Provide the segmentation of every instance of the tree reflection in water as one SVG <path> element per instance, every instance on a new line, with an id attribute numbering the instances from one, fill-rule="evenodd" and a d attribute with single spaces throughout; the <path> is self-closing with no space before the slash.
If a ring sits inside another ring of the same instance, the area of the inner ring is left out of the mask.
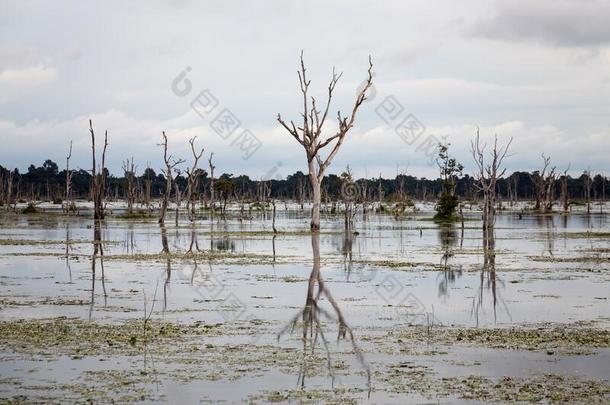
<path id="1" fill-rule="evenodd" d="M 493 314 L 494 314 L 494 324 L 497 320 L 497 305 L 499 301 L 502 304 L 507 315 L 511 319 L 511 315 L 505 302 L 499 295 L 497 288 L 499 284 L 503 288 L 504 284 L 496 275 L 495 260 L 496 256 L 495 247 L 495 237 L 493 228 L 483 231 L 483 252 L 484 256 L 483 267 L 480 274 L 480 279 L 479 294 L 473 299 L 473 303 L 471 313 L 475 318 L 477 327 L 479 325 L 480 313 L 484 307 L 484 289 L 488 289 L 491 293 Z"/>
<path id="2" fill-rule="evenodd" d="M 70 252 L 71 248 L 70 223 L 66 220 L 65 229 L 66 227 L 65 248 L 65 264 L 68 271 L 70 284 L 71 282 L 72 284 L 72 275 L 70 262 L 69 257 Z"/>
<path id="3" fill-rule="evenodd" d="M 297 313 L 289 323 L 277 336 L 278 340 L 288 331 L 293 332 L 301 319 L 302 323 L 303 360 L 299 373 L 298 384 L 303 390 L 305 386 L 305 378 L 307 374 L 307 365 L 308 347 L 312 356 L 320 340 L 326 353 L 326 364 L 334 388 L 335 378 L 328 341 L 325 335 L 322 325 L 322 318 L 327 321 L 336 322 L 338 326 L 337 341 L 344 339 L 350 342 L 355 356 L 367 375 L 367 386 L 370 394 L 370 382 L 371 378 L 370 369 L 362 351 L 358 345 L 352 329 L 347 323 L 341 310 L 325 283 L 321 274 L 320 265 L 320 247 L 319 234 L 313 233 L 311 238 L 313 255 L 313 264 L 311 273 L 309 277 L 305 305 L 303 309 Z M 320 298 L 324 298 L 331 304 L 332 312 L 320 307 Z"/>
<path id="4" fill-rule="evenodd" d="M 171 258 L 167 234 L 167 230 L 164 223 L 160 223 L 161 233 L 162 247 L 162 251 L 165 256 L 166 260 L 166 275 L 164 284 L 163 289 L 163 311 L 167 310 L 167 291 L 171 277 Z"/>
<path id="5" fill-rule="evenodd" d="M 454 284 L 457 278 L 461 277 L 462 273 L 461 267 L 457 267 L 450 265 L 449 261 L 454 255 L 453 247 L 457 244 L 457 233 L 453 223 L 444 223 L 440 225 L 439 232 L 439 237 L 443 253 L 441 257 L 440 264 L 442 271 L 439 275 L 442 279 L 439 281 L 438 292 L 439 296 L 447 297 L 449 286 Z"/>
<path id="6" fill-rule="evenodd" d="M 107 304 L 107 294 L 105 284 L 104 259 L 103 241 L 101 234 L 101 221 L 95 219 L 94 224 L 93 253 L 91 260 L 92 276 L 91 297 L 90 302 L 89 319 L 91 319 L 95 301 L 95 287 L 97 263 L 98 256 L 99 254 L 101 273 L 101 280 L 104 299 L 104 308 Z"/>
<path id="7" fill-rule="evenodd" d="M 353 244 L 355 237 L 353 232 L 346 231 L 343 238 L 342 250 L 342 254 L 344 259 L 344 270 L 346 271 L 348 280 L 352 270 L 353 254 Z"/>

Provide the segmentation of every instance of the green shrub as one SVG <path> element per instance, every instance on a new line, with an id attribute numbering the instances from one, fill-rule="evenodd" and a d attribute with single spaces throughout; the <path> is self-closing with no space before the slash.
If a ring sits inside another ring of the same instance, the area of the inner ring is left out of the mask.
<path id="1" fill-rule="evenodd" d="M 436 209 L 437 213 L 434 218 L 443 220 L 444 219 L 448 220 L 453 218 L 457 207 L 459 203 L 458 197 L 447 192 L 443 192 L 439 200 L 436 205 Z"/>
<path id="2" fill-rule="evenodd" d="M 376 209 L 376 213 L 384 213 L 388 212 L 388 210 L 386 206 L 382 204 L 380 204 Z"/>
<path id="3" fill-rule="evenodd" d="M 35 203 L 29 203 L 22 211 L 23 214 L 31 214 L 38 213 L 39 211 L 39 209 L 33 204 Z"/>

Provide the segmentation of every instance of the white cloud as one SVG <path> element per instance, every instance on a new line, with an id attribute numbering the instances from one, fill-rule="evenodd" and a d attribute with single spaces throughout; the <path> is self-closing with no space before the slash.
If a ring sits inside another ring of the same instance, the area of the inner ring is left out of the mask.
<path id="1" fill-rule="evenodd" d="M 30 67 L 18 69 L 5 69 L 0 72 L 0 101 L 4 101 L 19 96 L 22 91 L 28 92 L 41 86 L 47 85 L 55 81 L 59 75 L 55 68 L 42 65 L 38 65 Z"/>

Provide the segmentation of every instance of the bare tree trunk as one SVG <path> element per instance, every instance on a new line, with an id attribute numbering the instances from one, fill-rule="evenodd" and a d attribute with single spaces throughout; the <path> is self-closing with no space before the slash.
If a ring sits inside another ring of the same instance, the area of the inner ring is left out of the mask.
<path id="1" fill-rule="evenodd" d="M 66 214 L 70 215 L 71 203 L 71 190 L 72 172 L 70 171 L 70 167 L 69 162 L 71 158 L 72 152 L 72 141 L 70 141 L 69 153 L 66 158 L 66 179 L 65 202 L 65 210 Z"/>
<path id="2" fill-rule="evenodd" d="M 179 219 L 179 210 L 181 203 L 181 192 L 178 181 L 178 177 L 180 176 L 180 171 L 176 169 L 176 177 L 174 181 L 175 189 L 175 226 L 178 227 Z"/>
<path id="3" fill-rule="evenodd" d="M 590 214 L 591 208 L 590 210 L 591 202 L 591 193 L 592 181 L 591 172 L 589 168 L 584 174 L 585 176 L 585 195 L 587 207 L 587 214 Z"/>
<path id="4" fill-rule="evenodd" d="M 277 231 L 275 223 L 276 221 L 276 205 L 275 200 L 272 200 L 272 205 L 273 209 L 272 216 L 272 227 L 274 234 L 277 234 L 278 231 Z"/>
<path id="5" fill-rule="evenodd" d="M 310 180 L 312 188 L 312 209 L 310 226 L 310 230 L 314 232 L 319 231 L 320 227 L 320 219 L 321 197 L 321 187 L 320 182 L 317 175 L 311 173 L 311 168 L 310 170 Z"/>
<path id="6" fill-rule="evenodd" d="M 187 212 L 189 212 L 189 220 L 194 221 L 196 212 L 195 211 L 195 207 L 197 199 L 197 191 L 199 184 L 199 178 L 201 175 L 201 171 L 197 168 L 198 162 L 204 151 L 203 147 L 198 154 L 195 149 L 194 144 L 196 137 L 192 137 L 189 141 L 194 160 L 191 168 L 187 170 Z"/>
<path id="7" fill-rule="evenodd" d="M 123 167 L 124 174 L 126 181 L 125 196 L 127 203 L 128 208 L 127 210 L 129 215 L 133 215 L 133 206 L 135 202 L 136 198 L 136 169 L 132 156 L 131 161 L 127 159 L 123 162 L 122 169 Z"/>
<path id="8" fill-rule="evenodd" d="M 605 202 L 605 186 L 606 178 L 605 176 L 606 175 L 602 176 L 602 199 L 600 203 L 600 214 L 603 214 L 603 209 Z"/>
<path id="9" fill-rule="evenodd" d="M 105 215 L 104 203 L 106 188 L 105 157 L 108 144 L 107 139 L 107 131 L 105 131 L 104 144 L 101 160 L 101 165 L 98 173 L 96 170 L 95 134 L 92 126 L 92 122 L 90 119 L 90 129 L 92 144 L 92 193 L 94 205 L 94 220 L 103 220 Z"/>
<path id="10" fill-rule="evenodd" d="M 303 110 L 301 114 L 303 121 L 302 127 L 298 128 L 292 120 L 289 124 L 283 120 L 279 113 L 277 117 L 278 122 L 286 129 L 289 134 L 297 140 L 305 150 L 308 163 L 308 170 L 312 191 L 313 203 L 310 227 L 312 232 L 318 232 L 320 228 L 321 184 L 326 170 L 330 165 L 342 144 L 348 132 L 353 126 L 355 122 L 356 113 L 366 98 L 366 93 L 372 84 L 372 62 L 370 57 L 367 81 L 358 94 L 350 115 L 342 118 L 340 110 L 337 114 L 338 132 L 322 140 L 322 130 L 328 114 L 334 89 L 341 76 L 334 71 L 328 87 L 328 98 L 323 111 L 317 109 L 315 98 L 307 96 L 310 82 L 307 78 L 302 52 L 298 74 L 301 92 L 303 96 Z M 321 158 L 320 151 L 332 143 L 331 151 L 325 158 Z"/>
<path id="11" fill-rule="evenodd" d="M 492 234 L 495 223 L 497 188 L 497 180 L 503 176 L 506 170 L 501 167 L 502 163 L 508 152 L 512 139 L 504 147 L 498 146 L 497 135 L 494 139 L 494 143 L 493 148 L 490 153 L 491 163 L 486 163 L 485 158 L 485 145 L 481 145 L 480 141 L 479 130 L 477 130 L 475 140 L 471 142 L 471 153 L 477 165 L 478 171 L 476 175 L 478 189 L 483 192 L 483 212 L 482 216 L 484 237 L 488 237 Z"/>
<path id="12" fill-rule="evenodd" d="M 150 167 L 151 166 L 147 165 L 146 175 L 146 179 L 144 181 L 145 190 L 144 195 L 145 203 L 149 212 L 152 210 L 151 204 L 152 194 L 152 179 L 150 176 Z"/>
<path id="13" fill-rule="evenodd" d="M 13 171 L 9 170 L 8 169 L 7 184 L 6 196 L 6 200 L 5 202 L 6 206 L 10 208 L 10 206 L 13 200 L 13 195 L 12 197 L 13 191 L 13 181 L 14 175 Z"/>
<path id="14" fill-rule="evenodd" d="M 210 172 L 210 203 L 212 211 L 213 213 L 214 209 L 215 198 L 214 181 L 214 171 L 215 167 L 212 162 L 214 153 L 212 152 L 208 160 Z"/>
<path id="15" fill-rule="evenodd" d="M 562 176 L 561 177 L 561 198 L 563 209 L 563 211 L 567 213 L 569 211 L 569 207 L 570 203 L 569 200 L 568 181 L 569 179 L 568 172 L 570 168 L 569 165 L 564 171 Z"/>
<path id="16" fill-rule="evenodd" d="M 165 176 L 166 178 L 166 188 L 165 192 L 162 197 L 160 214 L 159 221 L 158 219 L 159 224 L 164 225 L 164 222 L 167 209 L 172 190 L 173 176 L 172 172 L 177 165 L 184 163 L 184 160 L 180 159 L 176 160 L 172 155 L 168 155 L 168 144 L 167 137 L 164 131 L 162 132 L 163 140 L 163 144 L 161 144 L 164 149 Z"/>

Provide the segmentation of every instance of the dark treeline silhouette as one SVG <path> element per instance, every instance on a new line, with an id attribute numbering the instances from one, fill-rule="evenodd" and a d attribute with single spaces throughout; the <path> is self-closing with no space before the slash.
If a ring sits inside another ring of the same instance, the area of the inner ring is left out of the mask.
<path id="1" fill-rule="evenodd" d="M 245 175 L 236 176 L 226 173 L 215 177 L 214 186 L 215 192 L 230 200 L 236 199 L 242 200 L 285 199 L 305 201 L 310 198 L 310 186 L 308 176 L 300 170 L 284 179 L 257 180 Z M 50 201 L 63 199 L 65 195 L 66 172 L 51 160 L 47 160 L 40 166 L 30 165 L 27 172 L 21 173 L 18 169 L 10 170 L 0 165 L 0 196 L 5 197 L 9 188 L 13 200 L 24 201 L 45 200 Z M 407 199 L 426 200 L 435 200 L 443 190 L 442 180 L 422 178 L 401 174 L 392 179 L 377 178 L 356 180 L 358 199 L 370 201 L 392 200 L 399 201 Z M 525 172 L 519 171 L 504 177 L 498 181 L 498 194 L 504 201 L 533 200 L 536 196 L 535 180 L 537 172 Z M 570 200 L 586 200 L 589 195 L 592 200 L 605 199 L 607 178 L 599 174 L 590 176 L 586 171 L 578 177 L 567 176 L 567 192 Z M 166 180 L 163 174 L 147 167 L 136 179 L 137 193 L 141 201 L 147 181 L 150 185 L 151 197 L 156 198 L 160 197 L 164 190 Z M 90 198 L 91 176 L 90 172 L 81 169 L 72 171 L 71 192 L 74 198 Z M 340 199 L 344 180 L 341 176 L 330 174 L 325 176 L 321 186 L 325 201 Z M 126 177 L 111 175 L 105 168 L 107 176 L 106 191 L 109 198 L 125 198 L 128 184 Z M 455 192 L 463 200 L 477 200 L 477 195 L 474 178 L 467 175 L 456 179 Z M 197 195 L 205 199 L 209 192 L 211 179 L 205 170 L 198 185 Z M 553 179 L 552 193 L 555 200 L 559 199 L 563 183 L 563 175 Z M 175 180 L 183 191 L 189 185 L 186 176 L 178 175 Z M 3 197 L 0 202 L 6 203 Z"/>

